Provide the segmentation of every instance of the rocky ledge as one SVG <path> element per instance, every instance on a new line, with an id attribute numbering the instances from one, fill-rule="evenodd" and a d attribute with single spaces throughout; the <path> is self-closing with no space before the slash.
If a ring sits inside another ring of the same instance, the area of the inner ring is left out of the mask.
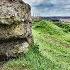
<path id="1" fill-rule="evenodd" d="M 31 45 L 33 41 L 32 36 L 32 25 L 31 21 L 32 23 L 31 16 L 31 9 L 30 5 L 25 3 L 21 0 L 0 0 L 0 56 L 5 55 L 9 57 L 10 56 L 14 56 L 19 53 L 24 52 L 26 52 L 27 51 L 29 46 Z"/>

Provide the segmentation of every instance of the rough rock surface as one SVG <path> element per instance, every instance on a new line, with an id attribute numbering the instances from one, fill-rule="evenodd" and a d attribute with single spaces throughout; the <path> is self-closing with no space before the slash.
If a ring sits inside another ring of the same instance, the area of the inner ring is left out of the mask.
<path id="1" fill-rule="evenodd" d="M 0 0 L 0 55 L 15 56 L 15 54 L 27 51 L 28 47 L 28 46 L 32 44 L 32 34 L 31 27 L 32 29 L 31 18 L 31 9 L 30 5 L 29 5 L 25 3 L 21 0 Z"/>

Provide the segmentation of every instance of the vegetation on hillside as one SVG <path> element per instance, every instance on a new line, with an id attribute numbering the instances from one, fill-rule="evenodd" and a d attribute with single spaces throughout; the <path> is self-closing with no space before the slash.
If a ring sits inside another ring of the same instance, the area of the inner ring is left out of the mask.
<path id="1" fill-rule="evenodd" d="M 34 22 L 33 20 L 33 25 L 32 29 L 34 41 L 34 45 L 30 47 L 28 52 L 25 54 L 24 54 L 18 58 L 16 59 L 11 60 L 4 64 L 2 70 L 70 70 L 70 24 L 54 24 L 54 22 L 43 20 L 42 21 Z"/>

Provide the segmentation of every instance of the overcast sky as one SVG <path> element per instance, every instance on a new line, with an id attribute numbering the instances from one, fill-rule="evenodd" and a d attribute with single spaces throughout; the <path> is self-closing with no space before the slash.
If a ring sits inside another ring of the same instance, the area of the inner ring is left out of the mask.
<path id="1" fill-rule="evenodd" d="M 31 5 L 32 9 L 32 15 L 46 16 L 70 16 L 70 0 L 22 0 Z"/>

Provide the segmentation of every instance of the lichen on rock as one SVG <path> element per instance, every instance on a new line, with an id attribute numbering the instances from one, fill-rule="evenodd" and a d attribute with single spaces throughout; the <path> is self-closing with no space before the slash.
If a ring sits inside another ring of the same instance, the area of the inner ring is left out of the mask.
<path id="1" fill-rule="evenodd" d="M 31 9 L 30 5 L 25 3 L 21 0 L 0 0 L 0 55 L 4 55 L 2 54 L 9 56 L 13 56 L 17 53 L 19 53 L 23 52 L 27 50 L 29 45 L 32 44 L 32 40 L 33 42 L 32 37 L 32 25 L 31 21 L 32 23 L 31 16 Z"/>

